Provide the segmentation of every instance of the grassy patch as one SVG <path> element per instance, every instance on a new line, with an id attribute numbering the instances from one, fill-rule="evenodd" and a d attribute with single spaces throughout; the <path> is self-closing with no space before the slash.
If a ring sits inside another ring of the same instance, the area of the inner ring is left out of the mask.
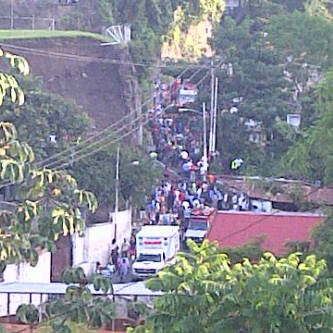
<path id="1" fill-rule="evenodd" d="M 60 31 L 54 30 L 56 31 L 42 30 L 0 30 L 0 40 L 21 39 L 49 38 L 69 38 L 86 37 L 98 40 L 104 42 L 110 42 L 109 38 L 100 34 L 93 33 L 89 32 L 79 31 Z"/>

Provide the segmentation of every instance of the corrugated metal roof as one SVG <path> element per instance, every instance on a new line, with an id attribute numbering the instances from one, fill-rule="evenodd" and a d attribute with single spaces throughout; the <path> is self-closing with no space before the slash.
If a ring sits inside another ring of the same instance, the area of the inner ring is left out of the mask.
<path id="1" fill-rule="evenodd" d="M 58 295 L 65 294 L 68 285 L 61 283 L 44 283 L 22 282 L 4 282 L 0 284 L 0 293 L 27 294 L 53 294 Z M 145 281 L 141 281 L 139 282 L 134 282 L 122 284 L 113 284 L 114 292 L 114 296 L 158 296 L 163 293 L 152 291 L 145 287 Z M 94 289 L 92 285 L 88 285 L 91 291 L 94 295 L 99 295 L 103 293 Z"/>
<path id="2" fill-rule="evenodd" d="M 289 194 L 293 193 L 294 186 L 298 186 L 302 189 L 303 198 L 307 201 L 312 202 L 319 205 L 324 204 L 329 205 L 333 205 L 333 187 L 319 187 L 299 181 L 283 179 L 264 179 L 257 177 L 248 177 L 236 176 L 222 175 L 217 177 L 219 181 L 229 188 L 246 193 L 250 198 L 258 198 L 277 202 L 288 203 L 292 203 L 294 198 Z M 255 186 L 250 180 L 262 180 L 263 184 L 267 182 L 281 186 L 281 192 L 273 194 L 266 190 Z"/>
<path id="3" fill-rule="evenodd" d="M 263 236 L 263 240 L 261 247 L 265 250 L 270 251 L 276 254 L 283 254 L 287 252 L 285 245 L 287 241 L 309 241 L 311 238 L 311 232 L 314 227 L 323 221 L 324 217 L 320 215 L 301 213 L 265 213 L 243 212 L 227 211 L 217 213 L 212 223 L 208 236 L 209 241 L 217 241 L 221 247 L 237 247 L 253 241 L 258 237 Z"/>

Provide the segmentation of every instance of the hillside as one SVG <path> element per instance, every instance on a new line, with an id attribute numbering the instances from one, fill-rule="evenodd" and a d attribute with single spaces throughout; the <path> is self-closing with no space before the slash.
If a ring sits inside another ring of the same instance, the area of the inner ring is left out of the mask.
<path id="1" fill-rule="evenodd" d="M 126 76 L 132 74 L 133 66 L 114 64 L 101 59 L 111 59 L 125 63 L 129 61 L 127 50 L 116 46 L 101 47 L 99 41 L 93 39 L 80 37 L 81 38 L 55 38 L 8 40 L 3 42 L 1 46 L 5 49 L 17 54 L 25 56 L 30 63 L 32 75 L 41 76 L 44 86 L 47 90 L 75 100 L 95 121 L 97 129 L 102 129 L 129 112 L 129 107 L 126 103 Z M 69 54 L 79 56 L 74 59 L 63 55 Z"/>

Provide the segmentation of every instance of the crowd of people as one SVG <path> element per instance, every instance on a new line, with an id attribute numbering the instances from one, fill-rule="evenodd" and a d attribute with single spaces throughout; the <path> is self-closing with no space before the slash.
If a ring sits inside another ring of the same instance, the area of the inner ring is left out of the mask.
<path id="1" fill-rule="evenodd" d="M 123 282 L 127 279 L 131 262 L 134 260 L 136 247 L 136 239 L 133 234 L 128 242 L 126 238 L 122 242 L 120 249 L 117 243 L 116 239 L 113 239 L 111 245 L 109 258 L 108 263 L 104 266 L 99 262 L 96 263 L 96 273 L 101 274 L 108 277 L 119 280 L 119 282 Z"/>
<path id="2" fill-rule="evenodd" d="M 192 214 L 202 215 L 210 209 L 225 210 L 231 209 L 238 210 L 249 210 L 249 199 L 242 193 L 231 193 L 223 189 L 221 185 L 217 183 L 214 175 L 207 173 L 208 166 L 210 161 L 210 155 L 206 161 L 203 157 L 202 140 L 202 132 L 200 128 L 196 131 L 192 129 L 188 120 L 201 121 L 201 118 L 195 120 L 194 116 L 182 117 L 178 115 L 171 115 L 166 112 L 169 104 L 177 99 L 174 88 L 157 80 L 154 84 L 153 105 L 151 112 L 150 128 L 155 149 L 153 153 L 158 160 L 165 165 L 165 168 L 174 171 L 165 175 L 163 181 L 155 189 L 148 199 L 146 210 L 146 224 L 154 225 L 158 224 L 169 225 L 179 225 L 183 236 Z M 98 262 L 96 266 L 96 272 L 112 277 L 118 276 L 120 282 L 125 281 L 128 275 L 131 262 L 135 257 L 135 239 L 133 235 L 129 242 L 124 238 L 120 250 L 115 238 L 112 242 L 109 261 L 107 265 L 103 266 Z M 182 83 L 177 79 L 178 84 Z"/>
<path id="3" fill-rule="evenodd" d="M 221 185 L 217 184 L 215 177 L 207 172 L 210 160 L 209 155 L 206 162 L 203 156 L 202 141 L 202 130 L 196 131 L 191 128 L 188 121 L 178 115 L 167 114 L 168 102 L 173 101 L 177 98 L 169 95 L 173 90 L 167 85 L 156 81 L 154 95 L 152 112 L 153 116 L 150 125 L 155 152 L 157 159 L 169 168 L 175 171 L 174 176 L 166 176 L 161 185 L 157 187 L 151 196 L 146 209 L 149 224 L 175 224 L 183 225 L 193 212 L 201 212 L 207 206 L 220 210 L 224 209 L 249 210 L 249 199 L 242 193 L 231 193 L 222 189 Z M 187 120 L 194 119 L 193 115 L 188 115 Z M 202 121 L 200 116 L 196 121 Z"/>

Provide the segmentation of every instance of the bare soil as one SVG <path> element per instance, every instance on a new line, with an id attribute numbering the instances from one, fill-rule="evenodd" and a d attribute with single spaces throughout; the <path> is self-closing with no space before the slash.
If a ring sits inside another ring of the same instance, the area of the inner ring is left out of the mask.
<path id="1" fill-rule="evenodd" d="M 127 51 L 117 46 L 101 46 L 99 41 L 87 38 L 79 38 L 69 39 L 60 38 L 48 39 L 43 39 L 10 40 L 7 44 L 29 48 L 29 50 L 21 51 L 7 47 L 3 48 L 26 57 L 30 64 L 32 74 L 41 77 L 46 90 L 59 94 L 66 98 L 74 99 L 77 104 L 94 119 L 96 127 L 99 130 L 108 126 L 129 112 L 129 108 L 125 101 L 124 97 L 127 88 L 126 80 L 119 74 L 120 66 L 122 66 L 122 75 L 127 72 L 129 73 L 133 70 L 132 66 L 106 63 L 92 59 L 89 61 L 83 61 L 79 59 L 73 60 L 58 56 L 44 55 L 38 55 L 36 50 L 84 56 L 94 58 L 118 60 L 122 62 L 129 62 Z"/>

